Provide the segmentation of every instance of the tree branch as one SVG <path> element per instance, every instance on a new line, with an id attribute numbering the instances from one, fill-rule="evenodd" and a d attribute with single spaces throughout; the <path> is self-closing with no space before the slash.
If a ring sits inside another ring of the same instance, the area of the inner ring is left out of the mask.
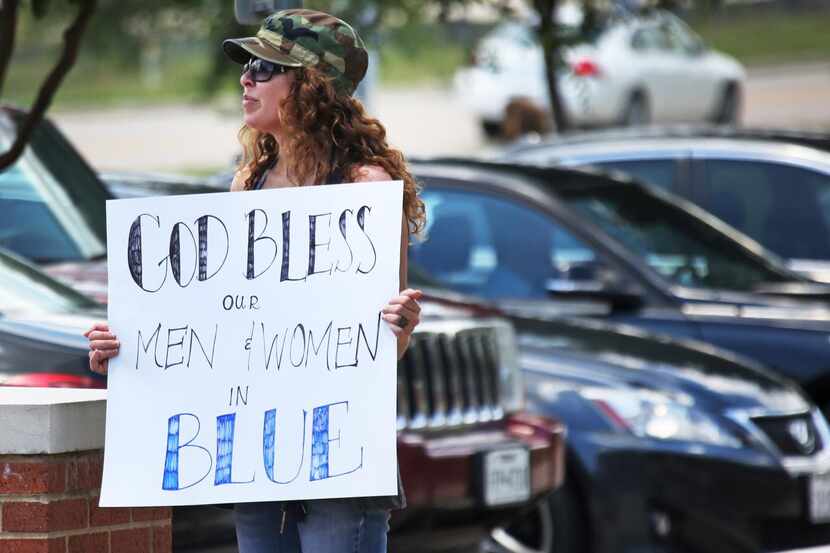
<path id="1" fill-rule="evenodd" d="M 560 51 L 561 45 L 556 33 L 555 20 L 558 0 L 534 0 L 533 4 L 540 18 L 540 24 L 538 30 L 539 41 L 543 50 L 551 113 L 557 132 L 566 132 L 569 128 L 569 123 L 560 94 L 556 72 L 560 59 Z"/>
<path id="2" fill-rule="evenodd" d="M 17 137 L 9 150 L 0 156 L 0 171 L 12 165 L 21 155 L 35 128 L 39 124 L 52 101 L 54 95 L 65 77 L 76 61 L 84 31 L 97 5 L 97 0 L 78 0 L 79 4 L 78 12 L 74 21 L 64 32 L 64 47 L 61 56 L 39 90 L 35 102 L 18 128 Z M 4 8 L 9 0 L 2 0 Z"/>
<path id="3" fill-rule="evenodd" d="M 19 0 L 0 0 L 0 94 L 1 94 L 5 83 L 7 71 L 14 48 L 17 23 L 17 14 L 19 6 Z"/>

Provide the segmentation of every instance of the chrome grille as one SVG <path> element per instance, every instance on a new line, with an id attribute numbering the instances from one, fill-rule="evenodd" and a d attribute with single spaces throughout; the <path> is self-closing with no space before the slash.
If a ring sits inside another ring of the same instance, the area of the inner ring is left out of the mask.
<path id="1" fill-rule="evenodd" d="M 398 363 L 398 428 L 428 428 L 469 424 L 501 418 L 505 412 L 500 404 L 502 364 L 500 353 L 497 327 L 458 323 L 460 324 L 426 325 L 422 324 L 413 336 L 406 354 Z"/>

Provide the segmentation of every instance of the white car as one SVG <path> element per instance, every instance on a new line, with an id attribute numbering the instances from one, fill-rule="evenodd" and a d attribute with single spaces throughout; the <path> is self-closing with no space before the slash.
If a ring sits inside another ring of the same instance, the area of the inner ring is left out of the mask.
<path id="1" fill-rule="evenodd" d="M 559 90 L 569 121 L 575 126 L 637 125 L 655 122 L 710 121 L 721 123 L 737 123 L 740 118 L 745 70 L 735 59 L 707 48 L 699 37 L 681 20 L 669 12 L 654 11 L 645 15 L 618 15 L 610 17 L 592 40 L 566 48 L 563 53 L 564 66 L 558 73 Z M 454 79 L 455 91 L 466 105 L 478 114 L 486 131 L 493 134 L 499 130 L 508 104 L 515 99 L 524 98 L 547 111 L 549 104 L 542 50 L 531 26 L 518 22 L 506 22 L 500 24 L 480 41 L 475 53 L 475 65 L 458 70 Z"/>

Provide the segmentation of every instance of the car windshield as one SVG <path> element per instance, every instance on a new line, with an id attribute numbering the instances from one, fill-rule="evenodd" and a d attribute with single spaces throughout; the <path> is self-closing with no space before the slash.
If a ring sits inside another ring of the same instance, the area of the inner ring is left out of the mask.
<path id="1" fill-rule="evenodd" d="M 8 254 L 0 252 L 0 290 L 4 291 L 0 298 L 0 314 L 4 315 L 16 312 L 31 312 L 68 313 L 83 309 L 101 307 L 98 303 L 64 285 L 26 263 Z"/>
<path id="2" fill-rule="evenodd" d="M 678 284 L 691 287 L 740 291 L 752 291 L 761 284 L 796 280 L 784 269 L 779 270 L 752 254 L 728 236 L 661 198 L 634 188 L 614 186 L 610 187 L 595 187 L 564 192 L 562 196 L 565 201 L 645 260 L 651 268 Z"/>
<path id="3" fill-rule="evenodd" d="M 4 216 L 0 219 L 0 246 L 26 258 L 40 263 L 64 261 L 87 261 L 105 255 L 105 202 L 110 196 L 89 166 L 50 123 L 44 122 L 36 128 L 29 146 L 17 162 L 0 174 L 0 207 Z M 0 112 L 0 147 L 9 147 L 13 137 L 13 125 L 4 112 Z"/>

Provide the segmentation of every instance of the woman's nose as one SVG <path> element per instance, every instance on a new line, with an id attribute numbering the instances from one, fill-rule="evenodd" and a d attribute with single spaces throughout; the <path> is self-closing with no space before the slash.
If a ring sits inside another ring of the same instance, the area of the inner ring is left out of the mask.
<path id="1" fill-rule="evenodd" d="M 240 77 L 240 83 L 243 88 L 250 87 L 254 87 L 254 81 L 250 77 L 250 71 L 244 71 Z"/>

